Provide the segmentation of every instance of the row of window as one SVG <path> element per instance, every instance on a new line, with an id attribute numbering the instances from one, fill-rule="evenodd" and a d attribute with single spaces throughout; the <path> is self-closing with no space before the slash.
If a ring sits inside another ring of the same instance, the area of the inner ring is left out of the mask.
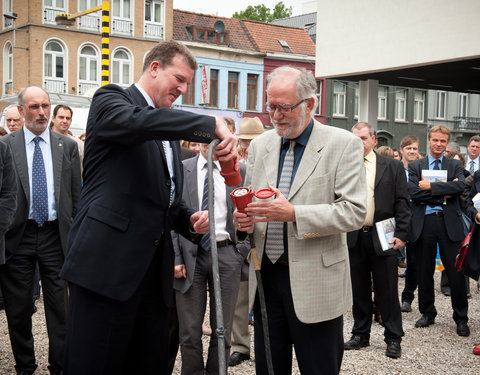
<path id="1" fill-rule="evenodd" d="M 135 0 L 111 0 L 111 32 L 118 34 L 133 35 L 134 4 Z M 164 0 L 144 0 L 144 36 L 147 37 L 164 39 Z M 68 13 L 68 0 L 43 0 L 43 22 L 47 24 L 55 24 L 55 17 L 61 13 Z M 101 16 L 100 12 L 94 12 L 78 18 L 78 28 L 101 31 Z M 101 4 L 101 0 L 78 0 L 78 12 L 96 7 Z M 13 0 L 4 0 L 4 13 L 12 13 L 13 9 Z M 12 26 L 11 20 L 4 16 L 4 28 Z"/>
<path id="2" fill-rule="evenodd" d="M 347 84 L 342 82 L 334 81 L 333 84 L 333 117 L 346 117 L 346 96 Z M 395 121 L 406 122 L 407 93 L 407 89 L 397 89 L 392 95 L 394 94 L 395 102 L 395 112 L 394 117 Z M 426 91 L 422 90 L 415 90 L 414 95 L 414 122 L 422 123 L 425 122 L 425 111 Z M 378 120 L 387 120 L 388 112 L 388 99 L 389 93 L 388 87 L 383 86 L 379 86 L 378 91 Z M 354 116 L 358 118 L 359 85 L 355 82 L 354 87 L 355 94 L 354 107 Z"/>
<path id="3" fill-rule="evenodd" d="M 63 43 L 58 40 L 49 40 L 44 44 L 43 63 L 43 76 L 44 88 L 50 92 L 61 93 L 67 93 L 67 58 L 66 49 Z M 79 47 L 78 54 L 78 94 L 83 95 L 88 89 L 100 86 L 101 82 L 101 56 L 100 49 L 93 44 L 87 43 Z M 110 82 L 126 87 L 130 85 L 133 81 L 133 62 L 132 53 L 124 47 L 119 47 L 112 52 L 111 65 L 111 75 Z M 13 82 L 13 50 L 11 42 L 7 42 L 4 47 L 4 92 L 7 93 L 12 90 Z"/>
<path id="4" fill-rule="evenodd" d="M 436 91 L 435 96 L 435 118 L 440 119 L 446 119 L 447 91 Z M 463 117 L 468 117 L 468 94 L 460 93 L 459 98 L 458 116 Z"/>

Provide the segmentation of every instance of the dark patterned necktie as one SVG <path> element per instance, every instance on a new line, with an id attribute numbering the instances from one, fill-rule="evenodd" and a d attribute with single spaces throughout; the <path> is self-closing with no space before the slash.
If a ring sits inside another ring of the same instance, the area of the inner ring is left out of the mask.
<path id="1" fill-rule="evenodd" d="M 32 198 L 33 218 L 40 227 L 48 220 L 48 198 L 46 174 L 43 156 L 39 143 L 42 139 L 36 136 L 33 140 L 35 144 L 32 166 Z"/>
<path id="2" fill-rule="evenodd" d="M 434 161 L 434 165 L 433 170 L 440 170 L 439 165 L 440 161 L 441 160 L 437 159 Z"/>
<path id="3" fill-rule="evenodd" d="M 204 210 L 208 210 L 208 169 L 206 174 L 205 174 L 203 190 L 201 206 L 201 210 L 204 211 Z M 208 232 L 202 236 L 200 241 L 200 245 L 204 250 L 209 251 L 211 246 L 210 241 L 210 233 Z"/>
<path id="4" fill-rule="evenodd" d="M 470 168 L 469 170 L 472 175 L 475 171 L 475 162 L 472 160 L 470 163 Z"/>
<path id="5" fill-rule="evenodd" d="M 283 240 L 284 222 L 268 222 L 267 237 L 265 245 L 265 251 L 272 263 L 276 262 L 284 252 L 284 244 Z M 287 198 L 290 190 L 294 161 L 294 153 L 295 141 L 290 141 L 290 146 L 286 153 L 279 183 L 278 188 L 283 195 Z"/>

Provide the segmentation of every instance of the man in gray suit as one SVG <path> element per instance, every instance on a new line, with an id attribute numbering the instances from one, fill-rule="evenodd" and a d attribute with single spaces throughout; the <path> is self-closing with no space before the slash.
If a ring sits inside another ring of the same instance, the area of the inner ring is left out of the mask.
<path id="1" fill-rule="evenodd" d="M 270 340 L 275 374 L 291 374 L 293 344 L 301 374 L 339 374 L 343 354 L 343 315 L 352 305 L 348 252 L 345 233 L 360 228 L 366 214 L 365 174 L 363 168 L 363 145 L 359 138 L 344 130 L 321 124 L 312 119 L 316 105 L 316 83 L 312 73 L 305 69 L 285 66 L 275 69 L 267 78 L 267 109 L 276 131 L 266 132 L 254 139 L 250 145 L 245 185 L 255 190 L 277 186 L 275 199 L 249 203 L 244 214 L 235 211 L 234 216 L 238 231 L 253 231 L 258 253 L 262 261 L 261 272 L 268 315 Z M 267 374 L 262 323 L 252 260 L 250 266 L 250 304 L 254 303 L 256 374 Z"/>
<path id="2" fill-rule="evenodd" d="M 218 344 L 213 281 L 210 233 L 206 233 L 200 240 L 198 245 L 179 235 L 174 239 L 175 261 L 175 274 L 174 287 L 176 291 L 176 303 L 179 325 L 179 332 L 182 361 L 182 374 L 215 374 L 219 374 L 218 361 Z M 216 241 L 217 245 L 224 325 L 226 329 L 225 336 L 225 348 L 228 361 L 231 339 L 231 329 L 239 286 L 242 266 L 250 248 L 244 243 L 236 243 L 235 228 L 233 222 L 233 206 L 229 194 L 236 188 L 226 186 L 223 178 L 220 174 L 220 164 L 215 160 L 213 169 L 215 200 L 214 204 Z M 184 182 L 183 197 L 188 207 L 202 210 L 209 209 L 207 204 L 208 188 L 206 184 L 208 144 L 201 144 L 201 153 L 195 157 L 184 161 Z M 204 366 L 202 344 L 202 324 L 206 309 L 207 295 L 207 285 L 210 298 L 210 322 L 212 329 L 207 362 Z M 240 164 L 242 179 L 245 174 L 245 166 Z"/>
<path id="3" fill-rule="evenodd" d="M 51 374 L 61 374 L 62 370 L 66 327 L 66 315 L 64 289 L 64 281 L 60 279 L 59 273 L 63 264 L 68 232 L 74 215 L 81 187 L 78 149 L 75 142 L 60 134 L 49 131 L 48 126 L 51 105 L 48 94 L 40 87 L 27 87 L 20 92 L 18 99 L 18 108 L 21 115 L 25 117 L 25 127 L 1 139 L 11 148 L 17 176 L 17 208 L 13 222 L 5 236 L 6 248 L 6 264 L 0 274 L 1 287 L 3 292 L 12 348 L 16 363 L 17 374 L 33 374 L 37 366 L 34 351 L 31 316 L 35 266 L 38 261 L 44 293 L 44 300 L 49 342 L 49 369 Z"/>

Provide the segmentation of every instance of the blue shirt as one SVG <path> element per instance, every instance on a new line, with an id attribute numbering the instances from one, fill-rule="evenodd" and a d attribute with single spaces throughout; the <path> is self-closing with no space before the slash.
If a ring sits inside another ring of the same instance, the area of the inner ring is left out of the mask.
<path id="1" fill-rule="evenodd" d="M 50 131 L 47 127 L 41 135 L 39 135 L 40 139 L 39 146 L 41 150 L 45 168 L 47 185 L 48 207 L 48 221 L 53 221 L 57 219 L 55 200 L 55 191 L 54 182 L 53 165 L 51 147 Z M 35 146 L 35 142 L 32 140 L 37 136 L 33 133 L 25 126 L 23 126 L 28 170 L 30 196 L 29 213 L 28 219 L 33 219 L 33 210 L 32 206 L 33 202 L 32 187 L 32 173 L 33 157 Z"/>
<path id="2" fill-rule="evenodd" d="M 433 213 L 436 211 L 443 211 L 443 207 L 440 205 L 435 206 L 427 205 L 425 211 L 425 215 L 428 215 Z M 429 170 L 433 170 L 435 165 L 435 158 L 429 154 L 428 156 Z M 443 158 L 443 154 L 438 160 L 440 161 L 438 166 L 440 170 L 441 169 L 442 169 Z"/>
<path id="3" fill-rule="evenodd" d="M 313 120 L 311 120 L 309 124 L 299 137 L 295 139 L 296 143 L 294 149 L 294 164 L 292 173 L 291 184 L 293 183 L 299 165 L 313 128 Z M 289 139 L 282 138 L 282 142 L 279 165 L 277 180 L 277 188 L 279 183 L 286 153 L 287 153 L 291 140 Z M 287 229 L 287 224 L 285 221 L 284 226 L 283 236 L 284 248 L 284 253 L 280 256 L 279 260 L 288 261 L 288 252 Z"/>

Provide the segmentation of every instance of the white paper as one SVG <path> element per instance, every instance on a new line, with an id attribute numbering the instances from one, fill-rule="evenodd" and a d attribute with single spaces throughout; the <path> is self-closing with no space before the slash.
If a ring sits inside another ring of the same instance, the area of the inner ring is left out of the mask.
<path id="1" fill-rule="evenodd" d="M 447 182 L 447 170 L 422 170 L 422 174 L 425 179 L 432 183 L 433 182 Z"/>
<path id="2" fill-rule="evenodd" d="M 394 236 L 396 225 L 395 219 L 396 218 L 392 217 L 376 223 L 376 227 L 379 240 L 383 251 L 385 251 L 393 248 L 394 244 L 390 242 Z"/>
<path id="3" fill-rule="evenodd" d="M 480 193 L 477 193 L 472 199 L 473 205 L 480 214 Z"/>

